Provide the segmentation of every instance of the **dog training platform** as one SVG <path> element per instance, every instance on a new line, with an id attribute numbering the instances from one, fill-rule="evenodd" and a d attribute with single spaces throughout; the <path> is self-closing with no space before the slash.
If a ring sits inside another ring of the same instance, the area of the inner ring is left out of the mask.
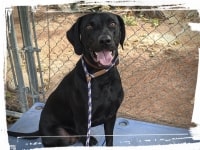
<path id="1" fill-rule="evenodd" d="M 161 125 L 150 123 L 122 118 L 117 118 L 115 125 L 114 132 L 114 146 L 129 146 L 164 145 L 171 144 L 192 143 L 199 142 L 192 139 L 192 138 L 188 130 L 183 128 L 179 128 Z M 41 111 L 44 105 L 43 103 L 37 103 L 32 106 L 30 110 L 23 114 L 21 118 L 14 124 L 8 129 L 11 131 L 27 133 L 37 131 Z M 28 149 L 44 147 L 41 142 L 41 138 L 33 139 L 25 139 L 21 137 L 16 138 L 9 136 L 9 144 L 15 146 L 17 150 L 24 149 Z M 101 126 L 93 127 L 91 132 L 93 136 L 97 138 L 98 142 L 98 146 L 104 146 L 105 144 L 104 132 L 103 125 L 99 125 Z M 81 143 L 77 143 L 72 146 L 81 146 Z"/>

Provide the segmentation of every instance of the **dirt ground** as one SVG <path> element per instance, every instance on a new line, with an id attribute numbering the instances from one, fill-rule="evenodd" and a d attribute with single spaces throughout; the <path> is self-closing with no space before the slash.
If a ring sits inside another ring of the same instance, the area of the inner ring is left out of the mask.
<path id="1" fill-rule="evenodd" d="M 168 19 L 157 26 L 152 26 L 152 22 L 147 22 L 150 20 L 138 19 L 136 24 L 126 26 L 127 35 L 123 51 L 120 47 L 120 63 L 118 67 L 121 76 L 125 94 L 126 95 L 117 115 L 138 120 L 186 128 L 191 126 L 191 120 L 196 82 L 198 62 L 198 51 L 197 47 L 200 46 L 200 34 L 196 32 L 191 31 L 187 24 L 190 20 L 177 13 L 174 22 L 173 18 Z M 75 64 L 79 57 L 74 54 L 71 47 L 65 37 L 65 33 L 80 14 L 71 14 L 67 15 L 67 19 L 61 15 L 57 15 L 57 17 L 52 17 L 48 31 L 51 34 L 47 35 L 47 30 L 42 27 L 47 24 L 45 20 L 40 17 L 40 14 L 36 14 L 37 23 L 38 45 L 42 50 L 40 55 L 42 68 L 43 68 L 44 79 L 47 91 L 46 96 L 47 97 L 63 77 Z M 18 110 L 20 106 L 16 102 L 15 94 L 9 93 L 6 98 L 7 108 L 14 110 Z M 159 34 L 163 34 L 167 36 L 172 35 L 176 38 L 166 42 L 166 38 L 161 39 L 152 43 L 152 39 Z M 47 46 L 48 35 L 51 41 L 51 49 Z M 58 44 L 55 44 L 57 40 L 62 41 Z M 180 33 L 180 37 L 178 33 L 184 29 L 184 32 Z M 177 24 L 177 19 L 180 22 Z M 53 16 L 54 14 L 48 14 Z"/>

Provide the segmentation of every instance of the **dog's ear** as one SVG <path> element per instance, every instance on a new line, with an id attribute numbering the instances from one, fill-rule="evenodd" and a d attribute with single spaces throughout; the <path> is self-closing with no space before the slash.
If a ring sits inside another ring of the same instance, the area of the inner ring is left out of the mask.
<path id="1" fill-rule="evenodd" d="M 75 53 L 78 55 L 81 55 L 83 50 L 83 46 L 80 40 L 80 26 L 82 18 L 82 17 L 78 19 L 67 32 L 66 34 L 67 38 L 72 45 L 73 45 Z"/>
<path id="2" fill-rule="evenodd" d="M 125 25 L 123 19 L 118 15 L 117 14 L 118 21 L 119 19 L 120 27 L 120 33 L 121 31 L 120 38 L 120 44 L 122 47 L 123 50 L 123 45 L 125 38 L 126 31 L 125 30 Z"/>

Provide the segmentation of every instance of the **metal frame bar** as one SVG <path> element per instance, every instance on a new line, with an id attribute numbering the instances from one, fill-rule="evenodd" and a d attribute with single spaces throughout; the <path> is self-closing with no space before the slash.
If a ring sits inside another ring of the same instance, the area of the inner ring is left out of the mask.
<path id="1" fill-rule="evenodd" d="M 18 52 L 19 52 L 18 46 L 17 43 L 16 34 L 14 26 L 14 22 L 12 14 L 9 15 L 11 16 L 7 16 L 8 33 L 10 45 L 11 50 L 12 58 L 14 64 L 18 86 L 17 90 L 19 94 L 19 100 L 21 107 L 21 111 L 24 112 L 28 110 L 28 106 L 26 94 L 26 89 L 24 83 L 23 75 L 21 66 Z"/>

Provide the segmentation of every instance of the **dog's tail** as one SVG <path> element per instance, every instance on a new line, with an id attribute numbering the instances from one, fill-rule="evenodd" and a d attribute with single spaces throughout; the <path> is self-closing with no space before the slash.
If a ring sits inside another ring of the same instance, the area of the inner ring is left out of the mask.
<path id="1" fill-rule="evenodd" d="M 35 139 L 40 137 L 41 136 L 39 131 L 40 130 L 28 133 L 24 133 L 11 131 L 7 131 L 8 135 L 10 136 L 23 138 L 28 139 Z"/>

